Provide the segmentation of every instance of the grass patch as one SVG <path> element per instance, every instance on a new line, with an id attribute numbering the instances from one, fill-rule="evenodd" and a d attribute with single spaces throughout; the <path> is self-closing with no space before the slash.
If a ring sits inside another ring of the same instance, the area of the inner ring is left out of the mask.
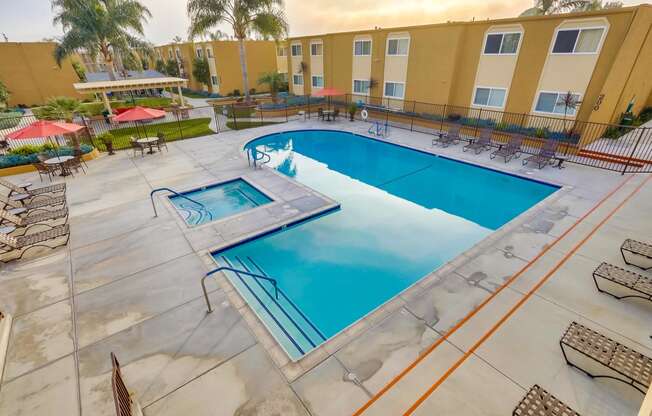
<path id="1" fill-rule="evenodd" d="M 166 141 L 172 141 L 213 134 L 215 133 L 208 127 L 212 119 L 207 117 L 180 121 L 183 137 L 179 129 L 179 125 L 176 121 L 170 122 L 146 125 L 145 130 L 148 136 L 155 136 L 159 131 L 165 135 Z M 113 143 L 115 149 L 125 149 L 131 146 L 130 142 L 131 136 L 138 138 L 138 133 L 136 127 L 129 127 L 116 129 L 110 131 L 114 138 Z M 101 151 L 106 149 L 102 143 L 95 143 Z M 142 136 L 144 134 L 142 125 L 138 125 L 138 130 Z"/>
<path id="2" fill-rule="evenodd" d="M 237 124 L 232 121 L 227 121 L 226 125 L 229 129 L 234 130 L 241 130 L 245 129 L 258 127 L 275 124 L 279 124 L 276 122 L 271 122 L 249 121 L 238 121 Z"/>
<path id="3" fill-rule="evenodd" d="M 111 103 L 112 108 L 128 108 L 136 106 L 147 107 L 154 107 L 158 108 L 169 107 L 172 101 L 170 98 L 162 97 L 149 97 L 147 98 L 136 98 L 135 101 L 136 104 L 134 105 L 131 100 L 125 101 L 117 101 Z"/>

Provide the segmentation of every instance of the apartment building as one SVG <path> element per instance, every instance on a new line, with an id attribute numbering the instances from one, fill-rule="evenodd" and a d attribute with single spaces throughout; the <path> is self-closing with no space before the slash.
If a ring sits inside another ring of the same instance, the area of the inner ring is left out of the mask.
<path id="1" fill-rule="evenodd" d="M 243 92 L 242 74 L 240 60 L 238 41 L 221 41 L 214 41 L 175 43 L 155 47 L 155 59 L 159 59 L 165 62 L 172 60 L 176 61 L 178 66 L 181 77 L 189 79 L 189 88 L 195 90 L 202 90 L 226 95 L 237 89 Z M 266 88 L 257 84 L 257 80 L 263 73 L 276 71 L 278 59 L 276 43 L 272 41 L 258 41 L 252 40 L 245 43 L 246 47 L 249 82 L 249 87 L 259 90 Z M 203 85 L 192 77 L 193 62 L 195 58 L 206 58 L 209 64 L 211 80 L 210 85 Z"/>
<path id="2" fill-rule="evenodd" d="M 615 122 L 629 106 L 635 112 L 652 104 L 652 77 L 648 76 L 652 63 L 652 5 L 579 13 L 466 22 L 459 22 L 296 37 L 288 39 L 287 67 L 289 72 L 290 91 L 296 94 L 309 94 L 325 86 L 337 88 L 362 98 L 366 96 L 383 97 L 389 105 L 410 112 L 413 101 L 490 109 L 508 112 L 575 118 L 597 122 Z M 565 108 L 559 101 L 570 91 L 579 105 L 574 109 Z"/>

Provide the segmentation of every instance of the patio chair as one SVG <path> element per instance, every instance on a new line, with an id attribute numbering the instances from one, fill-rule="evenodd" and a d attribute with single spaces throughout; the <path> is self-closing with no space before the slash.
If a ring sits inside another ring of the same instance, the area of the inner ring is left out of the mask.
<path id="1" fill-rule="evenodd" d="M 625 253 L 628 253 L 636 258 L 637 257 L 646 259 L 652 261 L 652 245 L 642 242 L 631 239 L 626 239 L 621 246 L 620 249 L 623 260 L 627 265 L 631 265 L 643 270 L 650 270 L 652 266 L 648 264 L 647 266 L 640 263 L 637 264 L 626 258 Z"/>
<path id="2" fill-rule="evenodd" d="M 592 378 L 606 378 L 622 382 L 634 388 L 644 394 L 652 383 L 652 359 L 620 343 L 576 322 L 572 322 L 560 340 L 560 346 L 565 360 L 568 365 L 577 369 Z"/>
<path id="3" fill-rule="evenodd" d="M 8 222 L 13 224 L 17 227 L 27 227 L 31 225 L 57 220 L 63 219 L 65 224 L 68 219 L 68 210 L 66 207 L 53 211 L 47 211 L 31 214 L 26 210 L 21 212 L 28 214 L 23 216 L 19 215 L 20 209 L 10 211 L 2 209 L 0 211 L 0 225 Z"/>
<path id="4" fill-rule="evenodd" d="M 56 170 L 52 167 L 43 163 L 39 162 L 35 163 L 33 163 L 33 165 L 36 169 L 39 175 L 41 182 L 43 182 L 43 176 L 45 176 L 49 179 L 50 183 L 52 181 L 52 177 L 56 172 Z"/>
<path id="5" fill-rule="evenodd" d="M 169 151 L 166 142 L 164 133 L 160 132 L 158 132 L 157 135 L 158 139 L 156 144 L 158 148 L 159 151 L 161 151 L 161 147 L 165 147 L 166 151 Z"/>
<path id="6" fill-rule="evenodd" d="M 502 146 L 497 150 L 491 153 L 490 158 L 493 159 L 496 157 L 503 157 L 505 162 L 508 163 L 512 158 L 516 158 L 520 157 L 521 147 L 524 140 L 524 136 L 519 134 L 515 136 L 511 136 L 507 144 Z"/>
<path id="7" fill-rule="evenodd" d="M 137 142 L 135 138 L 131 136 L 130 144 L 131 142 L 131 149 L 132 147 L 134 157 L 136 156 L 136 152 L 140 152 L 141 153 L 141 157 L 144 157 L 145 151 L 145 146 L 144 146 Z"/>
<path id="8" fill-rule="evenodd" d="M 6 263 L 10 261 L 21 259 L 28 250 L 39 247 L 53 249 L 67 244 L 69 239 L 69 225 L 65 224 L 43 231 L 31 234 L 16 236 L 11 236 L 0 232 L 0 262 Z M 55 241 L 59 239 L 63 240 L 57 243 Z M 5 257 L 10 254 L 14 256 Z"/>
<path id="9" fill-rule="evenodd" d="M 532 155 L 528 157 L 523 160 L 523 166 L 527 165 L 530 162 L 537 164 L 538 169 L 542 169 L 546 165 L 550 163 L 555 156 L 559 143 L 554 140 L 546 140 L 537 155 Z"/>
<path id="10" fill-rule="evenodd" d="M 513 411 L 512 416 L 581 416 L 575 411 L 560 400 L 539 386 L 535 384 L 526 394 Z"/>
<path id="11" fill-rule="evenodd" d="M 594 271 L 592 275 L 596 287 L 599 292 L 608 294 L 615 298 L 620 300 L 628 298 L 638 298 L 650 301 L 652 302 L 652 277 L 642 275 L 605 262 L 602 262 Z M 607 285 L 600 286 L 597 279 L 602 279 Z"/>
<path id="12" fill-rule="evenodd" d="M 80 168 L 84 173 L 86 173 L 83 166 L 82 167 L 81 161 L 77 157 L 73 157 L 73 158 L 65 162 L 64 163 L 64 169 L 66 169 L 74 178 L 73 170 L 78 173 Z"/>
<path id="13" fill-rule="evenodd" d="M 479 138 L 475 141 L 474 141 L 463 147 L 463 152 L 466 152 L 468 150 L 473 150 L 476 155 L 480 153 L 485 150 L 488 150 L 491 146 L 491 141 L 493 130 L 489 129 L 481 129 Z"/>
<path id="14" fill-rule="evenodd" d="M 455 144 L 459 142 L 460 138 L 460 126 L 453 126 L 446 132 L 440 131 L 436 137 L 432 141 L 432 145 L 438 144 L 442 147 L 447 147 L 451 144 Z"/>
<path id="15" fill-rule="evenodd" d="M 318 119 L 320 119 L 324 120 L 324 115 L 323 108 L 319 107 L 321 108 L 318 108 Z"/>
<path id="16" fill-rule="evenodd" d="M 10 190 L 10 196 L 14 193 L 30 195 L 28 196 L 33 197 L 39 195 L 58 193 L 65 193 L 66 189 L 66 183 L 59 183 L 43 187 L 35 188 L 30 188 L 33 184 L 29 182 L 22 183 L 17 185 L 3 178 L 0 178 L 0 185 Z"/>
<path id="17" fill-rule="evenodd" d="M 337 118 L 338 118 L 340 114 L 340 110 L 339 108 L 335 108 L 333 114 L 333 120 L 337 120 Z"/>
<path id="18" fill-rule="evenodd" d="M 44 161 L 49 159 L 51 158 L 48 154 L 40 153 L 38 155 L 37 153 L 37 158 L 40 162 L 44 162 Z"/>
<path id="19" fill-rule="evenodd" d="M 81 149 L 73 149 L 73 156 L 74 156 L 79 159 L 80 163 L 81 163 L 87 168 L 89 167 L 83 157 L 83 151 L 82 153 Z"/>
<path id="20" fill-rule="evenodd" d="M 6 195 L 0 193 L 0 204 L 2 204 L 2 208 L 12 208 L 16 209 L 21 208 L 28 210 L 42 209 L 49 208 L 53 208 L 66 205 L 66 199 L 65 195 L 58 195 L 40 199 L 29 202 L 18 199 L 13 199 Z"/>

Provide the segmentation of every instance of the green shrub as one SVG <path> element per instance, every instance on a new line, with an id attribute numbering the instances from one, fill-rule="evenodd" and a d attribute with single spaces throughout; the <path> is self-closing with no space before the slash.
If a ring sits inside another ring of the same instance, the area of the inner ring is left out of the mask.
<path id="1" fill-rule="evenodd" d="M 641 122 L 641 124 L 643 124 L 650 120 L 652 120 L 652 107 L 646 107 L 641 110 L 641 111 L 637 117 L 637 120 Z"/>
<path id="2" fill-rule="evenodd" d="M 549 130 L 546 128 L 537 128 L 535 131 L 535 132 L 534 136 L 538 138 L 547 138 L 549 135 Z"/>
<path id="3" fill-rule="evenodd" d="M 619 138 L 622 134 L 621 130 L 617 127 L 613 126 L 606 129 L 603 135 L 603 137 L 612 139 L 616 139 Z"/>
<path id="4" fill-rule="evenodd" d="M 21 117 L 23 114 L 19 112 L 4 112 L 0 114 L 0 129 L 7 129 L 15 127 L 20 123 Z"/>
<path id="5" fill-rule="evenodd" d="M 28 155 L 10 153 L 5 155 L 0 156 L 0 168 L 4 168 L 16 166 L 32 164 L 38 162 L 37 154 L 42 152 L 39 152 L 27 154 Z M 57 154 L 61 156 L 73 155 L 73 148 L 69 146 L 62 146 L 62 147 L 57 148 L 56 154 L 53 150 L 48 150 L 43 149 L 43 153 L 46 153 L 53 157 Z M 93 150 L 92 146 L 83 143 L 80 147 L 83 154 L 89 153 Z M 50 144 L 50 149 L 53 147 Z"/>
<path id="6" fill-rule="evenodd" d="M 104 110 L 104 104 L 101 102 L 90 102 L 88 103 L 82 103 L 82 107 L 86 110 L 89 116 L 97 116 L 101 115 L 103 110 Z"/>
<path id="7" fill-rule="evenodd" d="M 25 156 L 33 154 L 36 154 L 44 152 L 48 152 L 54 150 L 54 145 L 50 143 L 46 143 L 42 145 L 35 145 L 31 144 L 25 145 L 9 150 L 9 154 L 20 155 Z"/>
<path id="8" fill-rule="evenodd" d="M 110 132 L 105 132 L 96 136 L 96 139 L 100 140 L 104 144 L 113 142 L 114 138 L 113 134 Z"/>

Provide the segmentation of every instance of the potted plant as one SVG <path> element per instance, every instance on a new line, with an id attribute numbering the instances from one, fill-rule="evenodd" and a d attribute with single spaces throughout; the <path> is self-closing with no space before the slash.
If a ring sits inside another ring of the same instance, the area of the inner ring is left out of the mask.
<path id="1" fill-rule="evenodd" d="M 113 145 L 114 136 L 109 132 L 105 132 L 97 136 L 97 140 L 98 138 L 105 146 L 110 155 L 115 155 Z"/>
<path id="2" fill-rule="evenodd" d="M 349 106 L 348 111 L 350 117 L 350 121 L 352 122 L 354 121 L 354 117 L 357 110 L 358 109 L 357 104 L 352 102 Z"/>

